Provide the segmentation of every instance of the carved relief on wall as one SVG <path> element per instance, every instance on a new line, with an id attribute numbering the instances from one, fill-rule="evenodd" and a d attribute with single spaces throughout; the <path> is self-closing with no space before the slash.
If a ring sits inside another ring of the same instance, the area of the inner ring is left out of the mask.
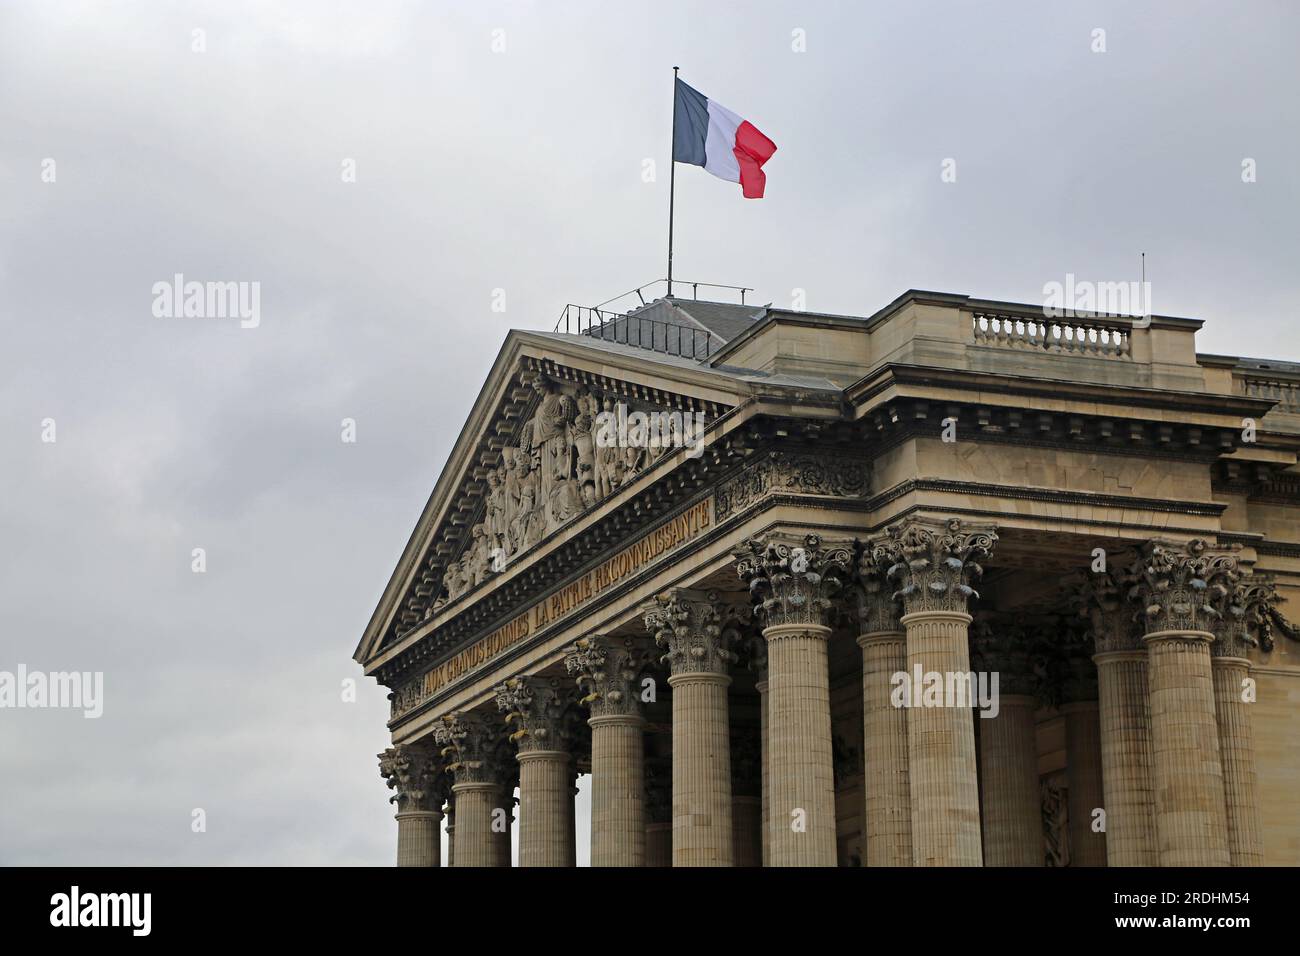
<path id="1" fill-rule="evenodd" d="M 848 497 L 865 496 L 869 485 L 869 465 L 864 461 L 844 456 L 825 454 L 807 454 L 777 451 L 721 485 L 717 493 L 717 515 L 719 521 L 743 510 L 766 495 L 783 492 Z"/>
<path id="2" fill-rule="evenodd" d="M 632 406 L 623 395 L 552 379 L 539 371 L 530 382 L 537 395 L 532 416 L 523 424 L 517 444 L 503 449 L 498 465 L 488 472 L 483 519 L 472 527 L 468 546 L 458 559 L 450 560 L 442 576 L 442 592 L 433 609 L 455 599 L 506 568 L 507 563 L 568 522 L 632 482 L 645 469 L 686 439 L 702 442 L 703 414 L 674 411 L 649 419 L 650 413 L 666 411 L 649 405 Z"/>
<path id="3" fill-rule="evenodd" d="M 1040 785 L 1044 842 L 1044 865 L 1048 867 L 1064 867 L 1070 865 L 1070 859 L 1067 779 L 1064 771 L 1042 778 Z"/>

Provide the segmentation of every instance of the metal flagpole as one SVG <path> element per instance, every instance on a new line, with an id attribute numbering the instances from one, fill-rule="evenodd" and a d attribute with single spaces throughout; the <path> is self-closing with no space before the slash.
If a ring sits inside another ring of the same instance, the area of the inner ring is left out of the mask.
<path id="1" fill-rule="evenodd" d="M 671 298 L 673 290 L 672 274 L 673 258 L 673 228 L 675 185 L 675 135 L 677 102 L 676 93 L 676 86 L 679 67 L 674 66 L 673 101 L 673 131 L 670 137 L 670 207 L 668 241 L 667 294 Z"/>

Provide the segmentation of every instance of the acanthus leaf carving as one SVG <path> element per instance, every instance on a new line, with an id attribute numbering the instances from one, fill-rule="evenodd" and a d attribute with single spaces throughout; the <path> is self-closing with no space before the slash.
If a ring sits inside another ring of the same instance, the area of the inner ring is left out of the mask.
<path id="1" fill-rule="evenodd" d="M 660 660 L 669 665 L 671 674 L 702 673 L 725 674 L 738 657 L 733 648 L 739 639 L 748 618 L 748 609 L 721 601 L 715 592 L 705 593 L 678 588 L 661 595 L 643 611 L 644 624 L 664 653 Z"/>
<path id="2" fill-rule="evenodd" d="M 641 712 L 638 682 L 651 657 L 642 645 L 631 638 L 618 638 L 601 635 L 594 635 L 577 641 L 565 659 L 566 668 L 584 694 L 579 703 L 587 705 L 593 717 L 612 716 L 639 716 Z"/>
<path id="3" fill-rule="evenodd" d="M 444 716 L 441 723 L 434 728 L 434 738 L 441 749 L 440 756 L 445 762 L 445 770 L 453 776 L 456 784 L 469 783 L 499 783 L 502 773 L 503 749 L 501 745 L 503 736 L 500 725 L 479 712 L 455 712 Z"/>
<path id="4" fill-rule="evenodd" d="M 520 753 L 535 751 L 570 751 L 576 719 L 573 697 L 563 682 L 557 678 L 529 675 L 509 679 L 495 687 L 496 702 L 499 710 L 504 714 L 510 740 L 516 744 Z"/>
<path id="5" fill-rule="evenodd" d="M 1227 601 L 1240 576 L 1236 553 L 1211 548 L 1204 540 L 1195 539 L 1180 547 L 1154 541 L 1146 543 L 1137 562 L 1129 597 L 1138 602 L 1138 614 L 1147 634 L 1162 632 L 1216 632 L 1220 627 Z"/>
<path id="6" fill-rule="evenodd" d="M 1280 599 L 1273 580 L 1263 575 L 1247 574 L 1234 582 L 1223 613 L 1222 622 L 1211 649 L 1213 655 L 1227 657 L 1247 657 L 1248 649 L 1258 647 L 1266 651 L 1272 650 L 1271 629 L 1275 605 Z"/>
<path id="7" fill-rule="evenodd" d="M 825 545 L 819 535 L 809 534 L 797 540 L 776 534 L 763 539 L 751 539 L 746 549 L 738 553 L 737 573 L 748 584 L 757 612 L 766 627 L 797 624 L 827 626 L 833 597 L 850 575 L 853 562 L 848 546 Z"/>
<path id="8" fill-rule="evenodd" d="M 972 528 L 955 518 L 940 521 L 919 517 L 912 517 L 890 527 L 884 537 L 873 539 L 870 545 L 874 561 L 898 587 L 896 593 L 908 614 L 931 611 L 966 612 L 969 598 L 979 596 L 969 582 L 979 578 L 983 571 L 982 561 L 991 555 L 998 536 L 993 528 Z"/>
<path id="9" fill-rule="evenodd" d="M 870 480 L 870 466 L 863 460 L 842 455 L 774 451 L 719 486 L 716 494 L 718 521 L 744 510 L 766 495 L 782 493 L 851 497 L 862 496 L 868 491 Z"/>
<path id="10" fill-rule="evenodd" d="M 380 772 L 390 789 L 395 791 L 389 801 L 396 804 L 399 813 L 440 810 L 447 798 L 447 782 L 435 755 L 426 747 L 414 745 L 399 745 L 388 748 L 378 755 Z"/>

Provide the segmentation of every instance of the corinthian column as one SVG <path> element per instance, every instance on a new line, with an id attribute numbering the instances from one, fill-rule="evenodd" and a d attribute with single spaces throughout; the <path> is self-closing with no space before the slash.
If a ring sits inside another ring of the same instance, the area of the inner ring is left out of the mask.
<path id="1" fill-rule="evenodd" d="M 447 792 L 446 778 L 431 752 L 424 746 L 402 745 L 389 748 L 378 756 L 381 774 L 394 792 L 389 801 L 398 805 L 396 818 L 398 825 L 397 866 L 402 867 L 439 867 L 440 850 L 439 827 L 442 817 L 441 808 Z"/>
<path id="2" fill-rule="evenodd" d="M 442 755 L 454 780 L 451 790 L 455 806 L 456 820 L 454 865 L 460 867 L 488 867 L 498 865 L 500 859 L 494 841 L 493 821 L 507 811 L 500 805 L 501 737 L 499 723 L 475 712 L 446 714 L 441 725 L 435 728 L 435 738 L 442 747 Z"/>
<path id="3" fill-rule="evenodd" d="M 992 529 L 970 529 L 954 518 L 945 522 L 911 517 L 889 529 L 886 537 L 873 541 L 872 552 L 876 565 L 898 584 L 905 611 L 901 621 L 907 631 L 908 673 L 941 674 L 946 685 L 951 677 L 958 688 L 964 684 L 954 676 L 969 674 L 968 628 L 972 618 L 967 612 L 968 597 L 977 595 L 967 582 L 983 572 L 978 560 L 988 555 L 997 539 Z M 912 835 L 914 863 L 918 866 L 977 866 L 982 864 L 978 787 L 971 701 L 946 700 L 943 706 L 926 706 L 924 701 L 912 701 L 908 713 L 909 773 L 912 802 Z"/>
<path id="4" fill-rule="evenodd" d="M 1038 708 L 1028 638 L 1022 628 L 999 616 L 977 624 L 972 643 L 975 670 L 999 676 L 996 716 L 980 718 L 979 739 L 983 817 L 983 861 L 986 866 L 1043 867 L 1045 862 L 1041 792 L 1039 780 L 1035 714 Z"/>
<path id="5" fill-rule="evenodd" d="M 1098 725 L 1104 808 L 1106 815 L 1106 857 L 1108 866 L 1156 866 L 1159 862 L 1155 822 L 1154 779 L 1147 652 L 1141 643 L 1141 629 L 1134 624 L 1135 609 L 1126 600 L 1130 582 L 1115 571 L 1092 572 L 1080 587 L 1078 603 L 1090 626 L 1098 684 Z"/>
<path id="6" fill-rule="evenodd" d="M 638 681 L 648 657 L 635 641 L 598 635 L 578 641 L 566 659 L 566 666 L 586 695 L 581 701 L 589 706 L 592 737 L 592 802 L 590 858 L 592 866 L 645 866 L 644 750 L 643 731 L 645 723 L 641 710 Z"/>
<path id="7" fill-rule="evenodd" d="M 862 680 L 864 727 L 864 861 L 866 866 L 913 866 L 906 709 L 894 705 L 891 700 L 894 675 L 907 671 L 906 633 L 899 622 L 900 610 L 889 586 L 871 560 L 869 552 L 862 553 L 859 564 L 858 611 L 861 633 L 857 640 L 862 652 L 863 671 Z"/>
<path id="8" fill-rule="evenodd" d="M 570 741 L 574 717 L 567 689 L 559 679 L 536 676 L 525 676 L 511 679 L 495 688 L 497 705 L 506 715 L 506 723 L 512 727 L 511 739 L 517 743 L 520 777 L 519 866 L 524 867 L 544 866 L 566 867 L 575 865 L 570 846 L 574 824 Z"/>
<path id="9" fill-rule="evenodd" d="M 1236 575 L 1236 557 L 1208 551 L 1203 541 L 1192 541 L 1183 549 L 1148 543 L 1140 561 L 1135 591 L 1144 612 L 1149 673 L 1157 830 L 1160 866 L 1228 866 L 1229 860 L 1223 780 L 1210 653 L 1218 613 L 1212 605 L 1231 588 Z"/>
<path id="10" fill-rule="evenodd" d="M 732 806 L 727 689 L 731 682 L 727 667 L 737 657 L 730 647 L 736 635 L 728 607 L 719 602 L 716 595 L 676 589 L 658 598 L 655 605 L 646 610 L 645 623 L 662 649 L 670 668 L 669 684 L 672 689 L 673 740 L 672 837 L 673 866 L 733 866 Z"/>
<path id="11" fill-rule="evenodd" d="M 1262 866 L 1263 858 L 1256 759 L 1250 708 L 1253 697 L 1247 691 L 1252 665 L 1248 657 L 1248 649 L 1257 645 L 1250 629 L 1263 621 L 1268 609 L 1277 599 L 1273 582 L 1250 575 L 1236 583 L 1215 632 L 1217 638 L 1210 648 L 1217 723 L 1223 775 L 1229 856 L 1232 867 Z"/>
<path id="12" fill-rule="evenodd" d="M 737 567 L 740 575 L 760 602 L 756 605 L 767 646 L 767 682 L 771 803 L 769 814 L 770 866 L 833 866 L 837 864 L 835 810 L 827 648 L 829 599 L 851 572 L 852 556 L 846 547 L 824 547 L 817 534 L 791 539 L 777 535 L 750 542 Z"/>

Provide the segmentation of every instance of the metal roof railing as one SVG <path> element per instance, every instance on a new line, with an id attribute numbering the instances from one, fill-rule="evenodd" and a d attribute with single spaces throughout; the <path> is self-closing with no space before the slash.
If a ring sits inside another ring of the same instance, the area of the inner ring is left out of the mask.
<path id="1" fill-rule="evenodd" d="M 646 300 L 647 291 L 663 285 L 665 295 L 669 289 L 667 279 L 657 279 L 606 300 L 595 306 L 565 305 L 553 331 L 592 336 L 603 340 L 694 359 L 708 358 L 714 345 L 714 336 L 708 331 L 628 312 L 612 310 L 606 307 L 633 296 L 637 297 L 633 308 L 649 305 L 655 299 Z M 739 294 L 739 304 L 744 305 L 746 294 L 752 292 L 752 288 L 704 282 L 674 280 L 672 287 L 690 287 L 693 300 L 698 301 L 700 288 L 722 290 Z"/>
<path id="2" fill-rule="evenodd" d="M 652 350 L 666 354 L 695 359 L 706 359 L 711 353 L 713 337 L 709 331 L 640 315 L 611 312 L 599 308 L 566 304 L 554 331 L 590 336 L 604 341 Z"/>

